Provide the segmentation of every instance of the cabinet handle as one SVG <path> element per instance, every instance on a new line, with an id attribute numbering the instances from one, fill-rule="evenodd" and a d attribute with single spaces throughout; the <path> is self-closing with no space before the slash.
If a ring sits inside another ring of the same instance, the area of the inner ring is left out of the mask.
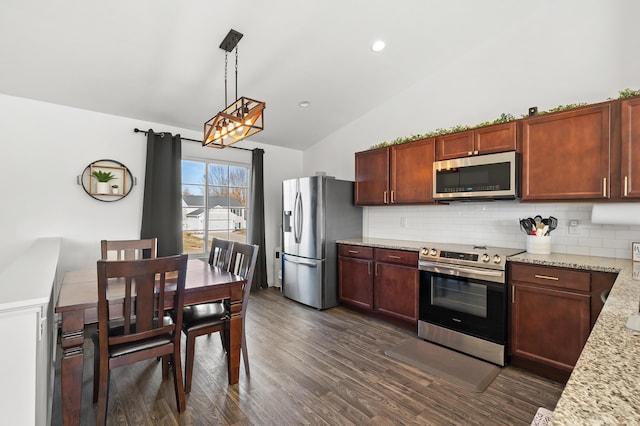
<path id="1" fill-rule="evenodd" d="M 348 250 L 348 253 L 356 254 L 360 253 L 356 250 Z"/>
<path id="2" fill-rule="evenodd" d="M 383 194 L 383 203 L 386 204 L 387 202 L 387 191 L 384 191 Z"/>
<path id="3" fill-rule="evenodd" d="M 394 255 L 389 255 L 388 257 L 392 259 L 400 259 L 403 257 Z"/>
<path id="4" fill-rule="evenodd" d="M 624 179 L 624 196 L 627 197 L 628 195 L 628 176 L 625 176 Z"/>
<path id="5" fill-rule="evenodd" d="M 603 195 L 606 199 L 607 195 L 607 179 L 605 176 L 603 179 Z"/>
<path id="6" fill-rule="evenodd" d="M 474 155 L 478 155 L 479 151 L 477 150 L 476 149 L 473 153 Z"/>
<path id="7" fill-rule="evenodd" d="M 474 154 L 473 153 L 472 151 L 468 151 L 468 155 L 470 156 Z"/>
<path id="8" fill-rule="evenodd" d="M 514 286 L 512 286 L 512 304 L 515 304 L 515 299 L 516 287 Z"/>
<path id="9" fill-rule="evenodd" d="M 536 278 L 550 280 L 557 281 L 560 279 L 557 277 L 552 276 L 540 275 L 537 274 L 533 276 Z"/>
<path id="10" fill-rule="evenodd" d="M 395 192 L 393 189 L 390 193 L 390 202 L 393 203 L 395 202 Z"/>
<path id="11" fill-rule="evenodd" d="M 371 262 L 369 262 L 367 263 L 368 267 L 368 275 L 371 275 Z"/>
<path id="12" fill-rule="evenodd" d="M 378 276 L 378 265 L 376 262 L 375 267 L 375 276 Z"/>

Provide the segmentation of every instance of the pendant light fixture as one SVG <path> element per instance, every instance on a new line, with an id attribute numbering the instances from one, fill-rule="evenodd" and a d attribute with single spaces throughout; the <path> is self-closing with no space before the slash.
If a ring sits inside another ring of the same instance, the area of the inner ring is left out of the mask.
<path id="1" fill-rule="evenodd" d="M 227 107 L 204 124 L 204 133 L 203 146 L 222 148 L 229 146 L 263 130 L 264 126 L 263 120 L 264 102 L 258 101 L 245 97 L 238 97 L 238 49 L 237 44 L 244 35 L 231 29 L 219 47 L 225 51 L 225 103 Z M 228 54 L 235 49 L 235 61 L 236 99 L 232 104 L 227 104 L 227 74 Z"/>

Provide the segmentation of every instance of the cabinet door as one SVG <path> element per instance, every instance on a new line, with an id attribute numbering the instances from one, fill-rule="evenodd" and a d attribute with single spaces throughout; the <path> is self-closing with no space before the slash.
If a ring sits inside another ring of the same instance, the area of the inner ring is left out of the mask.
<path id="1" fill-rule="evenodd" d="M 550 114 L 522 120 L 522 200 L 597 199 L 605 199 L 610 197 L 610 104 L 606 104 L 559 113 Z"/>
<path id="2" fill-rule="evenodd" d="M 354 258 L 343 257 L 339 257 L 338 261 L 339 285 L 339 297 L 340 301 L 346 303 L 362 308 L 370 310 L 373 308 L 373 288 L 372 261 Z"/>
<path id="3" fill-rule="evenodd" d="M 391 148 L 391 188 L 390 203 L 395 204 L 408 204 L 429 203 L 433 202 L 433 165 L 435 154 L 435 138 L 397 145 Z"/>
<path id="4" fill-rule="evenodd" d="M 448 135 L 441 136 L 436 138 L 436 160 L 441 160 L 464 157 L 474 155 L 474 134 L 471 130 L 469 131 L 459 132 Z"/>
<path id="5" fill-rule="evenodd" d="M 379 205 L 388 204 L 389 200 L 389 148 L 379 149 L 361 152 L 355 154 L 355 204 L 360 205 Z"/>
<path id="6" fill-rule="evenodd" d="M 478 154 L 485 154 L 512 151 L 516 150 L 516 122 L 512 122 L 503 124 L 488 126 L 474 130 L 474 140 L 475 152 Z"/>
<path id="7" fill-rule="evenodd" d="M 511 288 L 512 296 L 510 349 L 513 356 L 518 356 L 562 370 L 571 372 L 587 340 L 590 330 L 590 299 L 589 295 L 518 283 L 514 283 Z"/>
<path id="8" fill-rule="evenodd" d="M 415 322 L 418 320 L 418 288 L 419 272 L 416 265 L 412 267 L 382 263 L 375 263 L 374 293 L 375 310 L 382 313 L 404 320 Z"/>
<path id="9" fill-rule="evenodd" d="M 621 102 L 622 110 L 622 148 L 621 171 L 622 193 L 622 198 L 635 198 L 640 197 L 640 98 L 625 100 Z"/>

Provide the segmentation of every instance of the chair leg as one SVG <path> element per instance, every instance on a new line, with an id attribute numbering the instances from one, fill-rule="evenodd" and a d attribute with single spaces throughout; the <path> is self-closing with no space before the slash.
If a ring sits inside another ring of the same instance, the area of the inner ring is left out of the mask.
<path id="1" fill-rule="evenodd" d="M 226 354 L 227 352 L 228 354 L 228 343 L 226 339 L 226 335 L 224 330 L 222 330 L 218 333 L 220 334 L 221 343 Z"/>
<path id="2" fill-rule="evenodd" d="M 107 409 L 108 402 L 109 380 L 110 373 L 107 366 L 102 365 L 100 369 L 99 376 L 99 385 L 97 407 L 96 414 L 97 412 L 97 416 L 96 425 L 106 425 Z"/>
<path id="3" fill-rule="evenodd" d="M 163 381 L 166 380 L 169 376 L 169 370 L 170 356 L 168 355 L 164 355 L 166 356 L 162 356 L 162 377 Z"/>
<path id="4" fill-rule="evenodd" d="M 97 347 L 94 347 L 94 362 L 93 385 L 93 403 L 96 403 L 98 401 L 99 381 L 100 374 L 99 363 L 99 352 Z"/>
<path id="5" fill-rule="evenodd" d="M 175 393 L 177 407 L 179 412 L 184 412 L 186 408 L 185 391 L 183 383 L 181 363 L 180 356 L 180 347 L 178 346 L 171 358 L 173 370 L 174 389 Z"/>
<path id="6" fill-rule="evenodd" d="M 186 342 L 185 365 L 185 379 L 184 392 L 188 394 L 191 390 L 193 367 L 194 363 L 195 347 L 195 343 L 196 337 L 188 334 L 186 336 Z"/>
<path id="7" fill-rule="evenodd" d="M 246 339 L 244 331 L 244 327 L 243 326 L 242 335 L 242 355 L 244 362 L 244 366 L 247 377 L 251 376 L 250 375 L 249 362 L 247 348 Z"/>

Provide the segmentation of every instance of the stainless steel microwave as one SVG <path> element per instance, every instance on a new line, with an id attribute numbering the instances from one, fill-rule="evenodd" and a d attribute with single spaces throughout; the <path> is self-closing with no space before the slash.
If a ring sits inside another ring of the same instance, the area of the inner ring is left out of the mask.
<path id="1" fill-rule="evenodd" d="M 433 197 L 437 200 L 449 200 L 496 199 L 514 199 L 518 197 L 518 185 L 519 155 L 514 151 L 439 161 L 433 163 Z"/>

